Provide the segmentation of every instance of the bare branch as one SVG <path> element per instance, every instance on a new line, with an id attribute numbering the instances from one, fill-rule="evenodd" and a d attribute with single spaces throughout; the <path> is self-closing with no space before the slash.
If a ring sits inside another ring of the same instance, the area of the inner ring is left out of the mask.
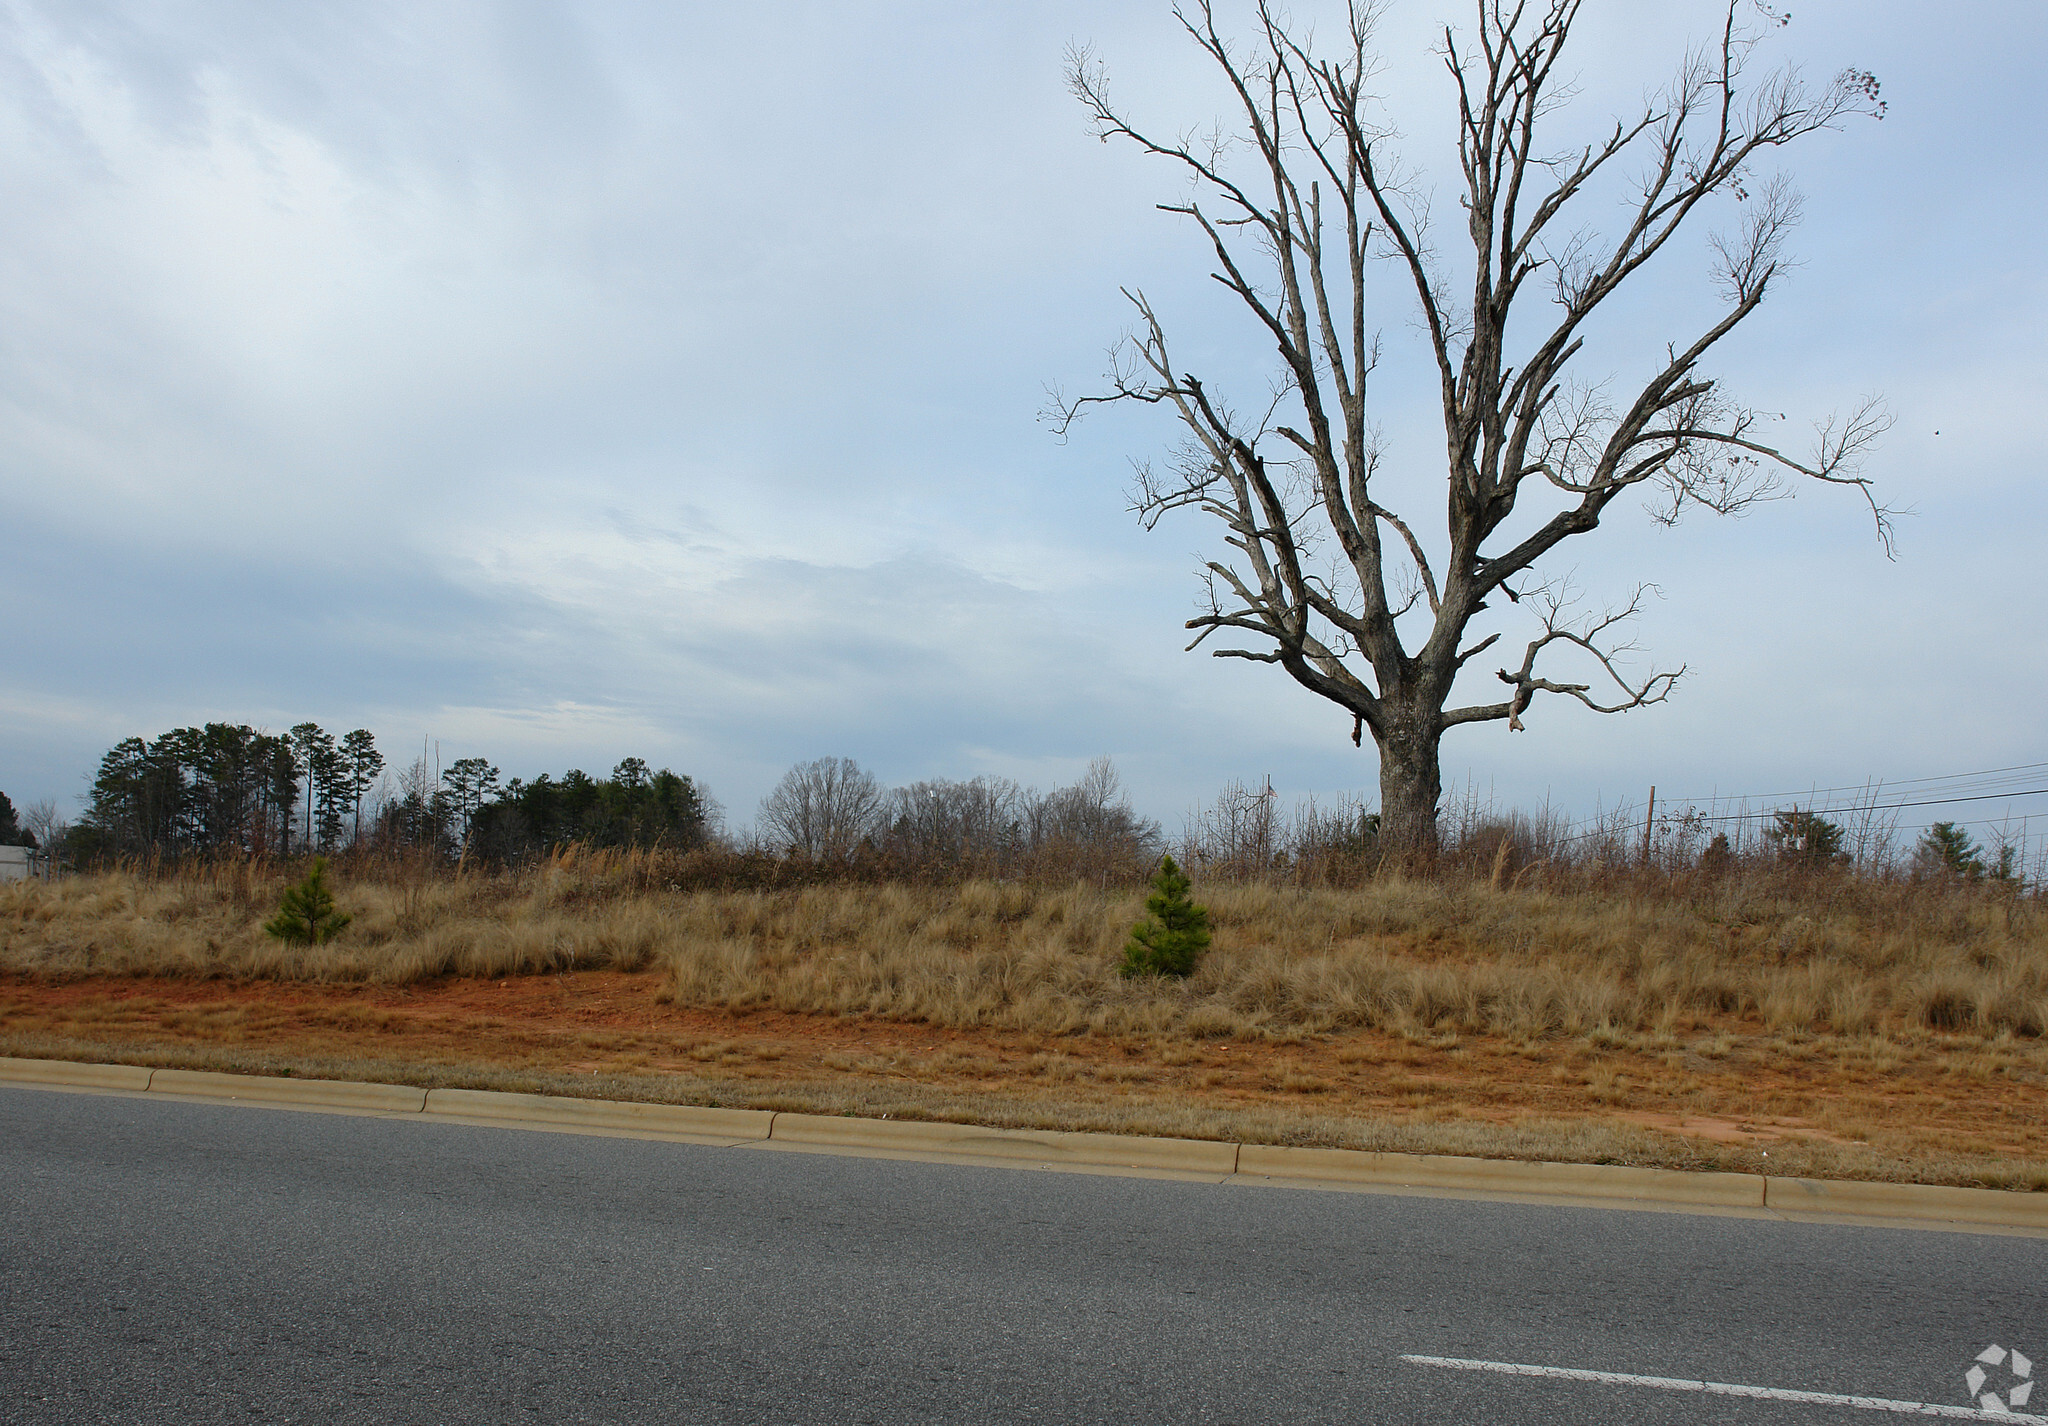
<path id="1" fill-rule="evenodd" d="M 1756 412 L 1718 407 L 1702 396 L 1668 426 L 1643 433 L 1644 444 L 1666 443 L 1672 454 L 1651 473 L 1663 488 L 1663 498 L 1645 509 L 1662 524 L 1675 524 L 1686 503 L 1698 504 L 1718 514 L 1741 514 L 1754 503 L 1788 493 L 1777 473 L 1780 469 L 1830 484 L 1852 486 L 1862 493 L 1871 511 L 1878 537 L 1888 558 L 1897 557 L 1892 519 L 1898 512 L 1877 502 L 1872 481 L 1861 473 L 1861 461 L 1893 423 L 1881 399 L 1867 396 L 1847 417 L 1831 416 L 1816 425 L 1815 453 L 1804 462 L 1747 436 L 1758 418 Z"/>
<path id="2" fill-rule="evenodd" d="M 1548 589 L 1535 592 L 1543 607 L 1543 633 L 1528 644 L 1520 670 L 1499 669 L 1497 677 L 1514 689 L 1509 702 L 1482 710 L 1458 710 L 1446 716 L 1457 721 L 1479 721 L 1479 717 L 1459 718 L 1464 712 L 1506 718 L 1510 731 L 1522 731 L 1521 715 L 1538 691 L 1572 696 L 1597 713 L 1612 714 L 1663 702 L 1685 670 L 1653 672 L 1641 683 L 1631 683 L 1617 667 L 1616 658 L 1634 650 L 1634 644 L 1624 643 L 1601 647 L 1600 636 L 1639 613 L 1644 595 L 1655 586 L 1638 586 L 1626 606 L 1598 616 L 1575 621 L 1571 616 L 1574 600 Z M 1605 705 L 1593 697 L 1589 683 L 1559 683 L 1535 674 L 1536 661 L 1546 648 L 1559 643 L 1573 645 L 1591 655 L 1620 692 L 1620 701 Z"/>
<path id="3" fill-rule="evenodd" d="M 1368 513 L 1389 524 L 1403 537 L 1427 595 L 1432 614 L 1440 612 L 1441 602 L 1435 577 L 1420 543 L 1409 526 L 1390 510 L 1376 504 L 1368 506 Z"/>

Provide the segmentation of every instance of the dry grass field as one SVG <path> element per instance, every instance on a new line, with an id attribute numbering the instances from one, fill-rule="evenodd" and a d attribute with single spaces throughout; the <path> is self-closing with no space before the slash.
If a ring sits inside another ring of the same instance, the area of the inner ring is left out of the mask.
<path id="1" fill-rule="evenodd" d="M 671 890 L 650 858 L 585 855 L 522 873 L 453 876 L 344 865 L 331 880 L 354 924 L 328 946 L 287 948 L 259 929 L 288 879 L 284 869 L 234 864 L 158 876 L 111 872 L 0 889 L 0 1050 L 581 1092 L 1262 1140 L 2048 1187 L 2048 907 L 2008 892 L 1752 866 L 1710 876 L 1360 878 L 1352 887 L 1217 882 L 1197 888 L 1216 921 L 1215 946 L 1189 981 L 1121 980 L 1113 969 L 1143 892 L 1091 884 L 844 882 L 753 890 Z"/>

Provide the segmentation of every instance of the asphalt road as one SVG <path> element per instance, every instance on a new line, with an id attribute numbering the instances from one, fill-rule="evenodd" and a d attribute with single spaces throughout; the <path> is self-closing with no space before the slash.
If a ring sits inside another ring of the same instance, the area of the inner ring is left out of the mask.
<path id="1" fill-rule="evenodd" d="M 1131 1179 L 727 1148 L 0 1087 L 0 1422 L 784 1423 L 949 1422 L 1851 1422 L 1901 1419 L 1870 1410 L 1445 1369 L 1400 1360 L 1418 1354 L 1969 1405 L 1962 1373 L 1992 1341 L 2048 1360 L 2048 1240 Z"/>

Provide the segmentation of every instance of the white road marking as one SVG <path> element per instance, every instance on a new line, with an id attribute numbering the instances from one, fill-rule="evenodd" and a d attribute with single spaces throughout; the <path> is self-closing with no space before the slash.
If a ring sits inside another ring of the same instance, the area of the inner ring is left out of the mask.
<path id="1" fill-rule="evenodd" d="M 1957 1420 L 1999 1422 L 2014 1426 L 2048 1426 L 2048 1417 L 2005 1411 L 1840 1394 L 1526 1364 L 1405 1354 L 1400 1359 L 1410 1364 L 1560 1380 L 1643 1387 L 1806 1404 L 1839 1405 L 1906 1415 L 1918 1415 Z"/>

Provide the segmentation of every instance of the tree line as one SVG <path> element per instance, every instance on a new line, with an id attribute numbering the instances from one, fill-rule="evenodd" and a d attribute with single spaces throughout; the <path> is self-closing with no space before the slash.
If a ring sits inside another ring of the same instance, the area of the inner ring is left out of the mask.
<path id="1" fill-rule="evenodd" d="M 392 774 L 367 729 L 334 736 L 309 721 L 280 734 L 220 722 L 123 740 L 103 756 L 80 822 L 68 827 L 47 800 L 21 813 L 0 793 L 0 843 L 36 846 L 77 867 L 114 859 L 356 852 L 419 855 L 459 864 L 512 865 L 570 846 L 694 853 L 708 848 L 813 874 L 908 875 L 1147 875 L 1168 843 L 1158 822 L 1135 813 L 1108 758 L 1098 758 L 1074 784 L 1041 791 L 998 776 L 929 779 L 890 789 L 849 758 L 825 757 L 792 766 L 760 804 L 752 828 L 727 832 L 719 805 L 700 781 L 629 756 L 602 779 L 578 769 L 508 781 L 481 756 L 435 768 L 424 756 Z M 1807 808 L 1776 811 L 1740 850 L 1697 812 L 1656 824 L 1656 864 L 1713 870 L 1759 859 L 1813 869 L 1850 867 L 1879 876 L 2024 886 L 2023 843 L 2002 836 L 1987 851 L 1955 823 L 1935 823 L 1912 846 L 1851 849 L 1847 827 Z M 1386 857 L 1378 814 L 1359 796 L 1283 812 L 1272 788 L 1230 783 L 1211 808 L 1194 808 L 1173 850 L 1200 877 L 1320 876 L 1337 866 L 1370 869 Z M 1574 831 L 1560 820 L 1468 810 L 1448 817 L 1441 856 L 1452 862 L 1476 858 L 1510 874 L 1524 866 L 1649 861 L 1651 848 L 1642 822 Z"/>
<path id="2" fill-rule="evenodd" d="M 125 738 L 102 757 L 83 818 L 66 833 L 64 852 L 75 860 L 146 854 L 178 857 L 197 853 L 286 854 L 302 849 L 330 851 L 361 835 L 364 802 L 385 767 L 369 731 L 358 729 L 337 738 L 309 721 L 277 735 L 244 725 L 218 722 L 170 730 L 152 739 Z"/>
<path id="3" fill-rule="evenodd" d="M 213 723 L 123 740 L 103 755 L 79 823 L 62 829 L 60 853 L 80 864 L 119 857 L 331 853 L 345 849 L 422 851 L 450 859 L 512 861 L 565 844 L 687 850 L 703 845 L 715 830 L 716 805 L 692 778 L 627 757 L 603 780 L 575 768 L 560 776 L 501 782 L 499 770 L 481 757 L 463 758 L 440 770 L 422 758 L 391 777 L 373 734 L 362 728 L 337 736 L 307 721 L 277 735 L 242 724 Z M 0 833 L 14 828 L 11 803 L 0 817 Z"/>
<path id="4" fill-rule="evenodd" d="M 393 771 L 365 728 L 337 736 L 308 721 L 276 734 L 242 724 L 212 723 L 122 740 L 103 756 L 78 823 L 59 830 L 59 854 L 76 865 L 119 858 L 412 851 L 462 863 L 511 864 L 567 845 L 688 852 L 721 842 L 739 851 L 823 864 L 866 856 L 921 863 L 999 866 L 1054 849 L 1089 851 L 1136 864 L 1154 856 L 1162 841 L 1159 825 L 1132 810 L 1109 759 L 1097 759 L 1075 784 L 1042 792 L 1005 778 L 933 779 L 888 789 L 849 758 L 821 758 L 792 767 L 762 803 L 753 830 L 725 837 L 720 806 L 698 779 L 629 756 L 602 779 L 580 770 L 507 780 L 485 757 L 465 757 L 439 769 L 423 758 Z"/>
<path id="5" fill-rule="evenodd" d="M 437 845 L 444 854 L 493 862 L 513 862 L 569 844 L 600 848 L 694 850 L 710 842 L 717 830 L 717 804 L 693 778 L 665 768 L 655 771 L 641 758 L 627 757 L 603 781 L 573 767 L 559 778 L 544 773 L 529 782 L 515 777 L 500 787 L 498 770 L 480 758 L 462 759 L 443 772 L 439 788 L 429 792 L 419 776 L 386 809 L 382 831 L 392 843 Z"/>

